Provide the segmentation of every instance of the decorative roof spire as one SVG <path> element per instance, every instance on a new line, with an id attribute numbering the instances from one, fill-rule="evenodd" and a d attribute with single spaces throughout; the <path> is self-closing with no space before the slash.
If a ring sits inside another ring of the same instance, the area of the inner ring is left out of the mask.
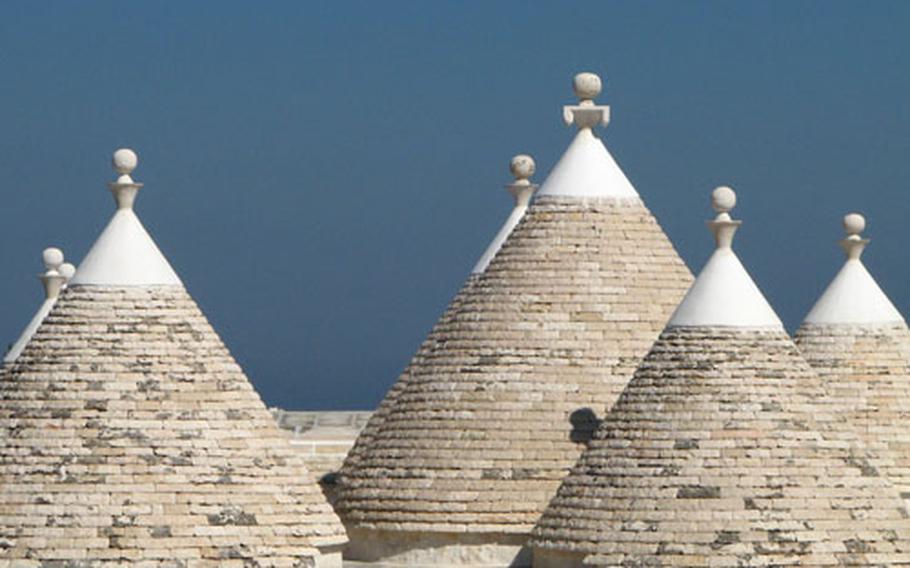
<path id="1" fill-rule="evenodd" d="M 117 180 L 108 184 L 117 204 L 118 209 L 132 209 L 138 190 L 144 185 L 134 181 L 130 174 L 134 171 L 138 164 L 138 157 L 132 149 L 122 148 L 114 152 L 112 159 L 112 164 L 115 171 L 120 174 Z"/>
<path id="2" fill-rule="evenodd" d="M 134 150 L 122 148 L 114 152 L 112 159 L 113 168 L 119 175 L 116 181 L 108 184 L 117 205 L 117 211 L 84 259 L 72 281 L 72 285 L 128 286 L 182 285 L 180 280 L 138 218 L 133 209 L 136 196 L 143 184 L 134 181 L 131 175 L 138 164 L 138 158 Z"/>
<path id="3" fill-rule="evenodd" d="M 803 323 L 808 324 L 880 324 L 903 323 L 904 319 L 896 308 L 863 264 L 860 257 L 871 240 L 861 237 L 866 225 L 865 217 L 858 213 L 850 213 L 843 218 L 843 227 L 847 235 L 839 243 L 846 256 L 846 262 L 807 315 Z"/>
<path id="4" fill-rule="evenodd" d="M 602 90 L 601 79 L 594 73 L 585 72 L 577 74 L 573 80 L 573 89 L 579 100 L 578 104 L 563 106 L 563 118 L 567 125 L 574 125 L 579 129 L 574 139 L 542 185 L 538 195 L 546 195 L 572 197 L 615 198 L 638 198 L 638 194 L 599 138 L 594 135 L 593 128 L 598 125 L 606 126 L 610 119 L 610 106 L 596 105 L 594 100 Z"/>
<path id="5" fill-rule="evenodd" d="M 712 193 L 711 200 L 712 206 L 717 213 L 715 219 L 707 223 L 715 238 L 716 249 L 670 320 L 668 327 L 698 326 L 713 327 L 765 327 L 782 328 L 781 322 L 732 249 L 733 237 L 743 222 L 731 218 L 730 213 L 736 204 L 736 193 L 728 186 L 719 186 Z"/>
<path id="6" fill-rule="evenodd" d="M 63 269 L 64 261 L 64 254 L 59 248 L 49 247 L 42 252 L 42 258 L 46 271 L 38 276 L 45 290 L 45 298 L 49 300 L 57 298 L 61 290 L 69 278 L 64 273 L 70 269 Z"/>
<path id="7" fill-rule="evenodd" d="M 575 124 L 579 129 L 591 129 L 598 125 L 608 126 L 610 116 L 610 107 L 606 105 L 595 105 L 594 99 L 602 92 L 602 82 L 598 75 L 588 72 L 584 72 L 576 75 L 573 80 L 573 90 L 580 102 L 576 105 L 568 105 L 563 107 L 563 114 L 564 120 L 567 125 Z"/>
<path id="8" fill-rule="evenodd" d="M 509 169 L 515 180 L 505 187 L 514 197 L 514 208 L 499 231 L 472 270 L 472 274 L 479 274 L 484 272 L 489 264 L 525 213 L 532 197 L 538 186 L 532 183 L 529 178 L 533 175 L 536 169 L 536 164 L 532 157 L 526 154 L 518 154 L 510 160 Z"/>
<path id="9" fill-rule="evenodd" d="M 862 238 L 860 235 L 865 229 L 866 223 L 865 219 L 860 213 L 849 213 L 843 219 L 843 226 L 847 236 L 838 243 L 844 251 L 848 260 L 859 260 L 866 246 L 869 244 L 870 240 Z"/>
<path id="10" fill-rule="evenodd" d="M 13 343 L 4 357 L 3 363 L 12 363 L 17 359 L 33 336 L 56 302 L 62 289 L 75 273 L 75 267 L 71 264 L 64 262 L 64 254 L 58 247 L 48 247 L 42 253 L 42 259 L 46 271 L 38 275 L 45 293 L 45 299 L 40 307 L 15 343 Z"/>
<path id="11" fill-rule="evenodd" d="M 511 173 L 515 179 L 512 183 L 508 184 L 506 188 L 514 197 L 516 206 L 522 205 L 527 206 L 529 203 L 534 191 L 538 186 L 530 181 L 530 177 L 536 172 L 536 165 L 533 157 L 527 154 L 520 154 L 513 157 L 510 161 L 509 167 Z"/>
<path id="12" fill-rule="evenodd" d="M 728 249 L 732 248 L 732 243 L 734 235 L 743 222 L 739 220 L 733 220 L 729 214 L 736 205 L 736 194 L 730 187 L 724 186 L 719 186 L 712 193 L 711 200 L 713 209 L 718 213 L 714 220 L 707 223 L 715 238 L 716 247 Z"/>

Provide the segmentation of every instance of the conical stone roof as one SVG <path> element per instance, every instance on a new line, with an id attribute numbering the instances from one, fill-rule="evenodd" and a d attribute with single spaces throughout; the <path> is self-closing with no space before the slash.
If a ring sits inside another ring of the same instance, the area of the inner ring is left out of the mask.
<path id="1" fill-rule="evenodd" d="M 352 558 L 419 565 L 448 562 L 462 565 L 527 563 L 525 542 L 532 526 L 591 435 L 597 418 L 611 405 L 691 282 L 691 275 L 656 222 L 591 128 L 608 120 L 608 108 L 595 106 L 592 99 L 600 92 L 600 80 L 589 73 L 575 78 L 581 104 L 566 108 L 567 118 L 581 128 L 576 139 L 538 192 L 538 196 L 484 272 L 461 295 L 457 308 L 436 327 L 435 346 L 410 365 L 407 381 L 354 467 L 345 469 L 337 504 L 352 541 L 346 553 Z"/>
<path id="2" fill-rule="evenodd" d="M 812 309 L 796 333 L 796 342 L 805 358 L 821 375 L 827 399 L 839 406 L 841 416 L 868 446 L 888 448 L 893 459 L 877 461 L 874 465 L 896 485 L 905 499 L 910 498 L 910 391 L 910 331 L 900 314 L 862 263 L 860 255 L 869 241 L 859 236 L 866 224 L 862 216 L 854 213 L 843 218 L 847 236 L 840 244 L 848 257 L 845 264 Z"/>
<path id="3" fill-rule="evenodd" d="M 0 381 L 0 566 L 188 566 L 199 565 L 340 566 L 340 548 L 346 541 L 342 526 L 298 456 L 243 373 L 132 211 L 132 201 L 141 186 L 128 177 L 137 160 L 130 150 L 117 151 L 114 162 L 121 176 L 111 187 L 118 204 L 118 212 L 22 352 Z"/>
<path id="4" fill-rule="evenodd" d="M 44 250 L 42 254 L 42 259 L 45 265 L 45 272 L 39 275 L 45 294 L 45 299 L 19 337 L 10 347 L 3 359 L 3 364 L 9 364 L 15 361 L 22 352 L 44 319 L 55 304 L 62 289 L 75 273 L 75 266 L 65 262 L 63 253 L 59 248 L 51 247 Z"/>
<path id="5" fill-rule="evenodd" d="M 439 334 L 460 307 L 463 299 L 478 278 L 486 269 L 512 231 L 526 212 L 537 186 L 529 181 L 537 166 L 530 155 L 520 154 L 513 157 L 510 162 L 510 170 L 516 181 L 506 186 L 514 199 L 514 206 L 508 217 L 476 263 L 467 279 L 425 339 L 405 369 L 387 393 L 359 435 L 354 445 L 348 454 L 340 473 L 341 477 L 355 464 L 364 448 L 369 446 L 375 434 L 380 428 L 385 417 L 394 405 L 398 395 L 404 389 L 410 375 L 411 367 L 417 365 L 424 356 L 435 348 L 441 339 Z"/>
<path id="6" fill-rule="evenodd" d="M 856 437 L 843 427 L 838 405 L 823 396 L 821 381 L 805 361 L 732 251 L 731 242 L 739 222 L 729 218 L 736 196 L 726 187 L 713 194 L 719 215 L 712 225 L 718 249 L 598 430 L 535 528 L 532 540 L 535 567 L 612 566 L 771 566 L 906 565 L 910 560 L 910 521 L 897 493 L 856 444 Z"/>

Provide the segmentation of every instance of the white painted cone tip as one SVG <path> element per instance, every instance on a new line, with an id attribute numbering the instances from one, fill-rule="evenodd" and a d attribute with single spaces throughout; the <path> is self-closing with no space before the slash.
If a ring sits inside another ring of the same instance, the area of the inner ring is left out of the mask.
<path id="1" fill-rule="evenodd" d="M 862 262 L 860 255 L 869 241 L 860 237 L 866 226 L 866 219 L 860 213 L 849 213 L 843 219 L 843 228 L 847 235 L 840 243 L 847 257 L 845 263 L 805 317 L 803 323 L 811 325 L 879 325 L 906 324 L 903 317 Z"/>
<path id="2" fill-rule="evenodd" d="M 530 182 L 530 177 L 534 174 L 536 167 L 534 159 L 530 155 L 524 154 L 515 155 L 510 161 L 509 168 L 515 180 L 512 184 L 505 186 L 515 198 L 514 206 L 508 217 L 473 268 L 471 274 L 476 275 L 485 272 L 490 263 L 514 229 L 523 217 L 527 209 L 536 186 Z"/>
<path id="3" fill-rule="evenodd" d="M 116 182 L 110 186 L 118 205 L 117 211 L 84 258 L 69 285 L 128 286 L 149 286 L 153 285 L 182 286 L 182 283 L 132 209 L 132 201 L 141 185 L 133 181 L 129 175 L 139 163 L 136 154 L 132 149 L 122 148 L 113 153 L 112 164 L 115 170 L 120 176 Z"/>
<path id="4" fill-rule="evenodd" d="M 731 247 L 733 234 L 741 222 L 731 219 L 729 213 L 736 206 L 736 193 L 728 186 L 720 186 L 711 193 L 711 205 L 719 215 L 708 224 L 714 234 L 717 245 L 715 250 L 669 321 L 668 327 L 715 327 L 783 329 L 783 325 Z"/>
<path id="5" fill-rule="evenodd" d="M 569 125 L 574 125 L 578 130 L 573 140 L 542 184 L 537 195 L 586 198 L 609 198 L 638 199 L 638 193 L 603 143 L 593 132 L 594 126 L 605 126 L 609 123 L 610 107 L 605 105 L 595 105 L 592 99 L 600 93 L 602 85 L 599 77 L 592 73 L 580 73 L 573 79 L 573 90 L 581 100 L 578 104 L 563 106 L 563 119 Z"/>

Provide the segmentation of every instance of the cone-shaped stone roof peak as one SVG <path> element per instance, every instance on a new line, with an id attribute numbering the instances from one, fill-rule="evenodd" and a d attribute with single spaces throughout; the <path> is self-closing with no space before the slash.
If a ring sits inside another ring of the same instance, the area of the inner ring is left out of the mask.
<path id="1" fill-rule="evenodd" d="M 580 101 L 577 105 L 564 106 L 563 113 L 564 121 L 579 128 L 575 138 L 552 170 L 539 191 L 539 196 L 564 196 L 598 198 L 637 198 L 638 194 L 615 160 L 593 130 L 596 125 L 607 126 L 610 118 L 610 107 L 605 105 L 595 105 L 594 100 L 601 92 L 601 79 L 593 73 L 580 73 L 574 77 L 573 88 Z"/>
<path id="2" fill-rule="evenodd" d="M 113 161 L 122 175 L 112 187 L 119 209 L 113 221 L 35 331 L 17 359 L 0 373 L 0 499 L 5 513 L 0 517 L 0 565 L 62 565 L 74 562 L 87 566 L 164 565 L 244 565 L 340 567 L 340 550 L 346 541 L 343 527 L 306 467 L 306 460 L 282 432 L 245 374 L 129 208 L 139 186 L 128 176 L 136 162 L 133 152 L 118 150 Z M 49 270 L 63 260 L 58 250 L 46 252 Z M 139 263 L 127 256 L 140 255 Z"/>
<path id="3" fill-rule="evenodd" d="M 171 285 L 182 286 L 181 281 L 135 213 L 133 207 L 138 191 L 144 186 L 132 179 L 131 174 L 139 162 L 135 152 L 126 148 L 115 151 L 112 161 L 115 171 L 120 174 L 117 180 L 108 185 L 117 205 L 117 210 L 107 226 L 95 242 L 79 267 L 76 276 L 72 279 L 71 285 L 126 286 Z"/>
<path id="4" fill-rule="evenodd" d="M 715 189 L 712 194 L 712 204 L 718 215 L 708 225 L 715 237 L 716 249 L 700 273 L 670 320 L 668 326 L 701 326 L 750 327 L 782 329 L 782 323 L 742 264 L 732 247 L 733 236 L 742 222 L 731 218 L 729 213 L 736 205 L 736 194 L 731 188 L 723 186 Z"/>
<path id="5" fill-rule="evenodd" d="M 536 165 L 532 157 L 526 154 L 520 154 L 513 157 L 510 162 L 510 170 L 515 179 L 512 183 L 508 184 L 506 188 L 512 195 L 514 199 L 514 207 L 501 228 L 477 262 L 472 270 L 472 274 L 480 274 L 484 272 L 491 261 L 526 212 L 534 193 L 538 186 L 530 182 L 530 178 L 536 170 Z"/>
<path id="6" fill-rule="evenodd" d="M 904 323 L 904 319 L 867 269 L 861 259 L 861 254 L 870 241 L 861 236 L 866 224 L 863 216 L 857 212 L 844 216 L 843 225 L 847 236 L 839 242 L 846 255 L 846 262 L 817 301 L 804 320 L 805 324 L 831 324 L 868 325 Z"/>
<path id="7" fill-rule="evenodd" d="M 523 565 L 528 533 L 590 436 L 599 417 L 609 409 L 692 282 L 691 274 L 641 198 L 619 198 L 609 185 L 589 186 L 583 173 L 606 154 L 589 130 L 604 121 L 606 109 L 592 104 L 601 83 L 594 75 L 578 75 L 575 88 L 583 102 L 566 113 L 583 131 L 549 180 L 550 194 L 538 194 L 482 274 L 474 274 L 373 417 L 339 474 L 338 508 L 352 541 L 346 553 L 352 560 L 392 562 L 403 565 Z M 587 153 L 592 139 L 601 152 Z"/>
<path id="8" fill-rule="evenodd" d="M 76 270 L 71 263 L 64 262 L 64 254 L 59 248 L 49 247 L 42 252 L 42 260 L 45 266 L 45 271 L 38 276 L 43 286 L 45 297 L 38 310 L 23 331 L 18 339 L 13 343 L 4 357 L 3 363 L 12 363 L 17 359 L 42 322 L 56 302 L 62 289 L 73 276 Z"/>

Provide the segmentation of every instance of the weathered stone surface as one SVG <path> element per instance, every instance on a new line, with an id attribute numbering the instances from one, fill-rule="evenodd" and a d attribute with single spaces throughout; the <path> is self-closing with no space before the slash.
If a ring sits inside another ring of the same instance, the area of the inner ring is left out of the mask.
<path id="1" fill-rule="evenodd" d="M 532 206 L 487 269 L 464 288 L 388 396 L 342 470 L 339 509 L 346 524 L 360 535 L 370 531 L 403 541 L 430 533 L 462 534 L 478 546 L 494 546 L 470 535 L 526 535 L 589 439 L 601 415 L 611 405 L 693 279 L 655 220 L 639 200 L 542 197 Z"/>
<path id="2" fill-rule="evenodd" d="M 238 365 L 183 287 L 123 287 L 73 286 L 67 289 L 16 363 L 7 368 L 0 378 L 0 566 L 102 565 L 169 566 L 279 566 L 340 564 L 338 550 L 346 541 L 342 527 L 286 436 L 278 427 Z"/>
<path id="3" fill-rule="evenodd" d="M 844 425 L 839 401 L 826 396 L 819 377 L 802 358 L 785 331 L 720 328 L 670 328 L 661 334 L 536 526 L 531 542 L 541 566 L 768 566 L 905 565 L 910 563 L 910 525 L 906 510 L 894 487 L 869 467 L 882 455 L 867 447 Z"/>
<path id="4" fill-rule="evenodd" d="M 392 409 L 398 396 L 406 387 L 410 373 L 411 367 L 418 365 L 424 356 L 434 350 L 440 343 L 445 341 L 444 333 L 450 321 L 457 312 L 474 282 L 479 278 L 479 274 L 471 274 L 468 279 L 447 307 L 443 314 L 431 330 L 403 372 L 392 386 L 357 437 L 355 443 L 346 456 L 338 473 L 339 480 L 349 471 L 355 468 L 361 452 L 370 446 L 374 437 L 379 430 L 386 416 Z"/>
<path id="5" fill-rule="evenodd" d="M 870 475 L 880 474 L 889 478 L 903 494 L 910 494 L 910 332 L 904 323 L 868 325 L 802 325 L 795 336 L 796 342 L 805 358 L 821 375 L 826 398 L 840 409 L 840 416 L 868 446 L 878 450 L 878 459 L 855 464 Z"/>

